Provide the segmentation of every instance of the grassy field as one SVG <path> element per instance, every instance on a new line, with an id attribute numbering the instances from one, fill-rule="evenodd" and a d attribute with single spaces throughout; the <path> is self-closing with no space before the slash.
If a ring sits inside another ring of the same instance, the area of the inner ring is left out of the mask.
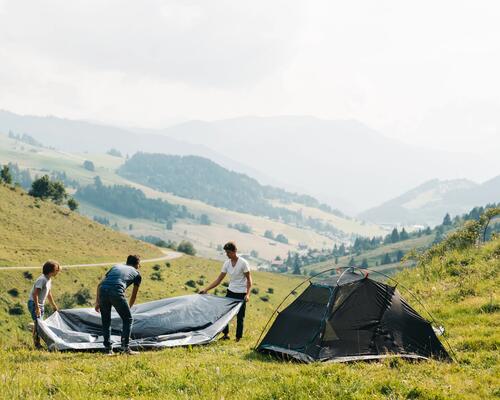
<path id="1" fill-rule="evenodd" d="M 126 254 L 137 253 L 146 258 L 158 257 L 162 255 L 158 248 L 136 240 L 93 222 L 64 207 L 57 206 L 49 202 L 37 200 L 19 189 L 14 190 L 4 185 L 0 185 L 0 266 L 33 266 L 40 265 L 48 259 L 55 259 L 64 264 L 72 264 L 92 262 L 96 263 L 122 259 Z"/>
<path id="2" fill-rule="evenodd" d="M 252 296 L 247 313 L 245 339 L 241 342 L 218 342 L 205 346 L 145 352 L 136 357 L 117 356 L 110 358 L 100 354 L 38 352 L 30 349 L 30 334 L 22 329 L 29 320 L 28 315 L 8 316 L 8 309 L 16 302 L 24 302 L 31 282 L 24 277 L 22 271 L 0 271 L 1 308 L 0 379 L 2 384 L 1 399 L 101 399 L 105 398 L 162 399 L 311 399 L 325 398 L 356 399 L 491 399 L 500 397 L 499 346 L 500 342 L 498 297 L 500 262 L 500 238 L 480 248 L 450 253 L 423 266 L 400 273 L 397 277 L 403 294 L 422 315 L 427 315 L 405 291 L 406 286 L 425 301 L 427 307 L 439 323 L 446 327 L 448 339 L 456 353 L 456 362 L 450 364 L 435 362 L 407 362 L 396 359 L 373 363 L 329 364 L 304 365 L 277 361 L 254 353 L 252 347 L 267 319 L 278 302 L 298 282 L 298 278 L 255 272 L 254 277 L 259 294 Z M 183 257 L 161 267 L 163 282 L 149 280 L 152 266 L 145 266 L 141 272 L 145 278 L 139 297 L 140 302 L 161 297 L 192 293 L 194 289 L 184 286 L 188 279 L 210 280 L 218 273 L 219 263 L 191 257 Z M 83 287 L 94 287 L 104 272 L 104 268 L 83 268 L 63 271 L 54 281 L 53 288 L 57 300 L 66 292 L 70 294 Z M 267 302 L 260 299 L 270 288 L 274 289 Z M 15 298 L 5 291 L 17 288 L 20 294 Z"/>
<path id="3" fill-rule="evenodd" d="M 380 262 L 385 253 L 389 253 L 392 258 L 399 249 L 405 253 L 413 249 L 421 250 L 430 246 L 434 239 L 434 235 L 430 235 L 408 240 L 384 245 L 376 249 L 365 252 L 358 256 L 354 255 L 354 259 L 357 266 L 359 266 L 364 258 L 366 258 L 368 263 L 368 268 L 375 270 L 382 271 L 386 273 L 392 273 L 401 270 L 405 267 L 399 262 L 383 265 L 376 266 L 376 262 Z M 352 256 L 350 255 L 338 258 L 338 264 L 335 264 L 334 259 L 327 261 L 309 265 L 302 268 L 302 273 L 304 274 L 317 273 L 332 268 L 347 267 Z"/>

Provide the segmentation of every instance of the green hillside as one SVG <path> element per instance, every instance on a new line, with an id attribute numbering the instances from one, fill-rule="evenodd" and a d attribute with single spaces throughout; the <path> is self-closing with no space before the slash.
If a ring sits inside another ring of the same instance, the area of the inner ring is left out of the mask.
<path id="1" fill-rule="evenodd" d="M 438 253 L 416 268 L 402 272 L 395 277 L 399 282 L 398 288 L 416 310 L 427 318 L 427 313 L 407 292 L 405 287 L 424 300 L 426 307 L 436 319 L 435 324 L 446 327 L 447 338 L 455 353 L 456 362 L 448 364 L 434 361 L 408 362 L 397 359 L 371 363 L 331 364 L 301 364 L 280 362 L 254 353 L 252 347 L 273 309 L 299 280 L 281 275 L 255 272 L 254 279 L 259 293 L 251 297 L 247 313 L 245 339 L 239 343 L 222 341 L 205 346 L 145 352 L 134 358 L 118 356 L 111 358 L 100 354 L 84 353 L 49 353 L 30 350 L 30 334 L 22 329 L 29 320 L 25 311 L 21 316 L 9 315 L 9 310 L 18 303 L 24 303 L 32 280 L 26 279 L 21 271 L 0 271 L 0 325 L 1 341 L 0 360 L 1 398 L 15 399 L 26 398 L 84 399 L 123 398 L 146 399 L 234 399 L 308 399 L 327 398 L 360 399 L 494 399 L 500 395 L 499 347 L 500 343 L 498 289 L 500 285 L 500 237 L 486 244 Z M 191 293 L 196 290 L 184 284 L 191 279 L 205 282 L 217 275 L 219 263 L 198 258 L 185 257 L 159 267 L 163 281 L 150 280 L 154 268 L 146 265 L 141 272 L 145 278 L 139 297 L 139 302 L 170 296 Z M 54 281 L 53 290 L 57 301 L 67 301 L 79 290 L 90 287 L 90 305 L 95 285 L 104 272 L 105 268 L 81 268 L 63 271 Z"/>
<path id="2" fill-rule="evenodd" d="M 4 185 L 0 185 L 0 266 L 33 266 L 40 265 L 48 259 L 55 259 L 63 264 L 94 263 L 121 260 L 126 254 L 137 253 L 146 258 L 157 257 L 163 255 L 157 248 L 138 241 L 91 221 L 68 209 L 48 202 L 35 199 L 22 190 L 10 188 Z"/>

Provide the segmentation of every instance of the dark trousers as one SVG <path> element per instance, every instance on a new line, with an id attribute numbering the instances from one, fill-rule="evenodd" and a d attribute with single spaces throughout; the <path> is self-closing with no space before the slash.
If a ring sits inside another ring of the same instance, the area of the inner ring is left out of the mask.
<path id="1" fill-rule="evenodd" d="M 243 301 L 242 305 L 237 315 L 237 319 L 236 338 L 241 339 L 243 335 L 244 321 L 246 307 L 246 303 L 247 302 Z M 237 299 L 244 299 L 247 293 L 235 293 L 227 289 L 226 297 Z M 224 328 L 223 332 L 224 336 L 229 334 L 229 324 Z"/>
<path id="2" fill-rule="evenodd" d="M 121 345 L 124 349 L 129 347 L 130 334 L 133 320 L 128 302 L 123 293 L 121 293 L 116 290 L 105 288 L 101 288 L 99 293 L 99 299 L 103 333 L 105 348 L 111 348 L 110 335 L 111 337 L 111 308 L 114 307 L 122 320 L 123 328 L 122 326 Z"/>

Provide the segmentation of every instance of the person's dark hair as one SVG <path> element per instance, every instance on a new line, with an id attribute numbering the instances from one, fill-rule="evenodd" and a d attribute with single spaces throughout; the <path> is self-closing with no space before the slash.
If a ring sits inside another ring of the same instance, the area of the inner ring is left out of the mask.
<path id="1" fill-rule="evenodd" d="M 235 252 L 237 249 L 236 245 L 233 241 L 226 243 L 223 248 L 224 250 L 229 251 Z"/>
<path id="2" fill-rule="evenodd" d="M 136 255 L 130 255 L 127 257 L 127 261 L 126 264 L 130 266 L 134 266 L 135 267 L 140 264 L 140 256 Z"/>
<path id="3" fill-rule="evenodd" d="M 58 268 L 60 267 L 60 265 L 57 261 L 49 260 L 43 265 L 42 271 L 44 275 L 47 275 L 53 272 Z"/>

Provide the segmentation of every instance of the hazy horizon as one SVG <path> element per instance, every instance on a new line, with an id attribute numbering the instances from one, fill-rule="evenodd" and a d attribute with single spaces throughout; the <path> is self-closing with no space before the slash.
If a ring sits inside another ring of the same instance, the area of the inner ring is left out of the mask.
<path id="1" fill-rule="evenodd" d="M 478 1 L 473 3 L 385 1 L 381 2 L 357 1 L 352 2 L 258 1 L 250 3 L 148 0 L 140 3 L 113 0 L 76 2 L 0 0 L 0 108 L 21 114 L 48 115 L 128 127 L 163 128 L 178 122 L 198 119 L 210 121 L 242 116 L 307 115 L 330 120 L 355 119 L 391 138 L 410 144 L 455 152 L 466 151 L 490 157 L 500 150 L 500 81 L 496 75 L 500 65 L 500 24 L 500 6 L 494 1 Z"/>

